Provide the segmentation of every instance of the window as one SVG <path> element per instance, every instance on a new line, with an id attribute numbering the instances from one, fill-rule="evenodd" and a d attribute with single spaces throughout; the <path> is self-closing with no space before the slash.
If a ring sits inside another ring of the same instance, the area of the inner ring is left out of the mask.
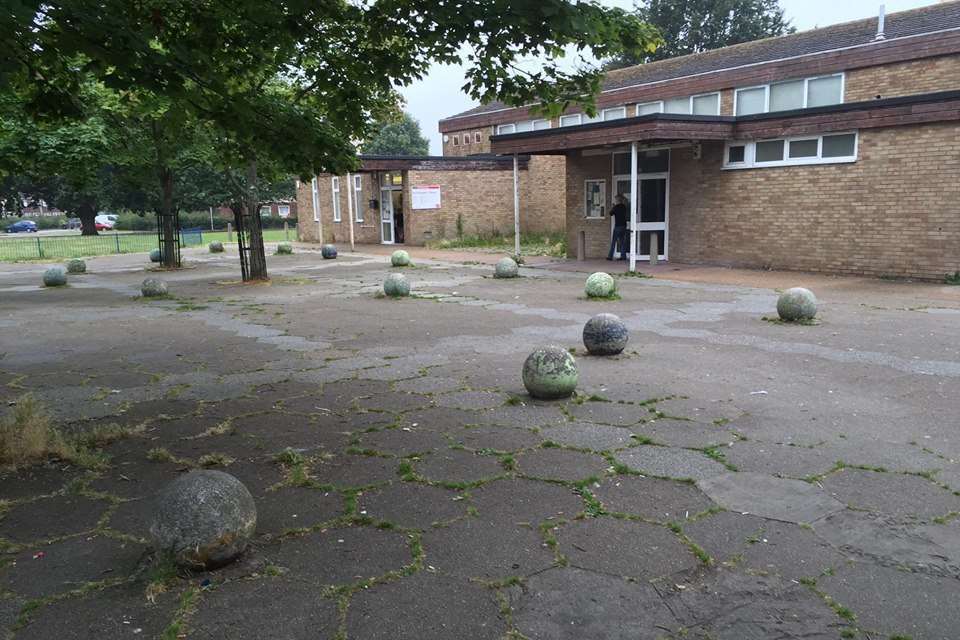
<path id="1" fill-rule="evenodd" d="M 332 199 L 333 213 L 333 222 L 341 222 L 340 195 L 340 186 L 339 177 L 333 176 L 331 179 Z"/>
<path id="2" fill-rule="evenodd" d="M 479 144 L 482 140 L 481 133 L 478 131 L 474 133 L 474 143 Z"/>
<path id="3" fill-rule="evenodd" d="M 454 135 L 453 138 L 452 146 L 459 146 L 459 143 L 460 139 L 459 135 Z"/>
<path id="4" fill-rule="evenodd" d="M 264 205 L 260 207 L 260 216 L 263 217 L 270 217 L 271 215 L 271 206 L 269 205 Z"/>
<path id="5" fill-rule="evenodd" d="M 664 101 L 664 112 L 674 114 L 690 114 L 690 97 L 685 97 L 683 98 L 672 98 Z"/>
<path id="6" fill-rule="evenodd" d="M 606 202 L 606 180 L 585 180 L 585 199 L 584 216 L 587 218 L 602 218 L 605 216 Z"/>
<path id="7" fill-rule="evenodd" d="M 290 214 L 290 205 L 278 205 L 278 216 L 281 218 L 288 218 Z"/>
<path id="8" fill-rule="evenodd" d="M 319 191 L 318 179 L 314 177 L 311 182 L 313 213 L 313 217 L 314 221 L 319 222 L 320 220 Z"/>
<path id="9" fill-rule="evenodd" d="M 560 117 L 559 122 L 560 127 L 572 126 L 581 125 L 581 114 L 572 114 L 570 115 L 564 115 Z"/>
<path id="10" fill-rule="evenodd" d="M 353 200 L 355 209 L 355 221 L 359 223 L 364 223 L 364 209 L 362 201 L 362 175 L 353 175 L 353 184 L 354 196 Z"/>
<path id="11" fill-rule="evenodd" d="M 470 144 L 471 138 L 469 133 L 464 133 L 462 137 L 462 143 L 465 147 L 466 146 Z"/>
<path id="12" fill-rule="evenodd" d="M 519 133 L 520 132 L 528 132 L 533 130 L 533 121 L 525 121 L 516 124 L 515 131 Z"/>
<path id="13" fill-rule="evenodd" d="M 726 146 L 723 166 L 728 169 L 757 167 L 844 163 L 851 163 L 857 161 L 857 132 L 814 136 L 807 136 L 751 142 L 742 142 L 730 143 Z"/>
<path id="14" fill-rule="evenodd" d="M 759 86 L 739 89 L 735 90 L 735 115 L 742 115 L 799 109 L 843 103 L 844 74 L 841 74 L 801 79 Z"/>
<path id="15" fill-rule="evenodd" d="M 658 101 L 636 105 L 636 115 L 639 116 L 654 113 L 659 113 L 664 111 L 664 105 L 662 101 Z"/>
<path id="16" fill-rule="evenodd" d="M 669 150 L 665 149 L 653 150 L 644 150 L 640 149 L 637 154 L 638 174 L 655 173 L 663 173 L 669 171 Z M 629 152 L 613 153 L 613 175 L 618 176 L 629 176 L 631 172 L 631 158 Z"/>
<path id="17" fill-rule="evenodd" d="M 543 130 L 551 128 L 551 122 L 548 120 L 543 119 L 539 120 L 533 120 L 533 130 Z"/>
<path id="18" fill-rule="evenodd" d="M 602 111 L 602 119 L 605 121 L 626 118 L 626 107 L 621 107 L 607 108 Z"/>
<path id="19" fill-rule="evenodd" d="M 691 100 L 692 106 L 692 113 L 695 115 L 719 115 L 719 107 L 720 97 L 718 93 L 704 95 L 692 96 Z"/>
<path id="20" fill-rule="evenodd" d="M 506 134 L 510 134 L 515 133 L 516 129 L 516 124 L 502 124 L 497 127 L 497 135 Z"/>

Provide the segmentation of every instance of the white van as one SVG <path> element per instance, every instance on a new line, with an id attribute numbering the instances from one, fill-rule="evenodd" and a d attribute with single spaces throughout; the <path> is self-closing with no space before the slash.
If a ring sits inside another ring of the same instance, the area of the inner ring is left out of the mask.
<path id="1" fill-rule="evenodd" d="M 115 225 L 119 218 L 119 216 L 115 214 L 100 214 L 95 217 L 95 222 L 112 229 Z"/>

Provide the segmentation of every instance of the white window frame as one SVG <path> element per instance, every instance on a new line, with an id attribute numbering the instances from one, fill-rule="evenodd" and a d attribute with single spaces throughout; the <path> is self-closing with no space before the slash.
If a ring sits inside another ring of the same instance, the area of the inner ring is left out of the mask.
<path id="1" fill-rule="evenodd" d="M 481 133 L 480 131 L 475 131 L 474 134 L 474 142 L 475 144 L 479 144 L 482 142 L 482 138 Z"/>
<path id="2" fill-rule="evenodd" d="M 272 205 L 261 205 L 259 209 L 259 213 L 260 217 L 272 217 Z M 266 213 L 263 212 L 266 210 Z"/>
<path id="3" fill-rule="evenodd" d="M 455 146 L 453 147 L 459 146 L 460 140 L 460 136 L 458 135 L 454 135 L 452 141 L 452 146 Z"/>
<path id="4" fill-rule="evenodd" d="M 533 131 L 543 130 L 550 129 L 552 125 L 551 121 L 547 119 L 537 119 L 532 121 Z M 547 126 L 539 126 L 537 125 L 542 125 L 544 124 Z"/>
<path id="5" fill-rule="evenodd" d="M 658 101 L 654 101 L 642 103 L 638 103 L 635 107 L 635 116 L 646 115 L 650 114 L 640 114 L 640 107 L 644 106 L 653 105 L 658 105 L 658 110 L 651 113 L 663 113 L 664 109 L 664 101 L 660 100 Z"/>
<path id="6" fill-rule="evenodd" d="M 722 100 L 719 90 L 715 92 L 710 92 L 699 94 L 690 95 L 689 115 L 694 115 L 694 99 L 697 98 L 717 96 L 717 111 L 713 114 L 698 114 L 701 115 L 710 115 L 719 116 L 722 108 L 721 104 Z"/>
<path id="7" fill-rule="evenodd" d="M 618 111 L 623 113 L 619 118 L 609 118 L 609 120 L 623 119 L 627 117 L 626 106 L 611 107 L 603 109 L 600 114 L 601 120 L 606 121 L 608 120 L 608 113 Z"/>
<path id="8" fill-rule="evenodd" d="M 289 217 L 291 208 L 290 205 L 278 205 L 277 208 L 278 217 L 286 217 L 283 215 L 285 212 L 287 217 Z"/>
<path id="9" fill-rule="evenodd" d="M 354 197 L 353 199 L 355 210 L 354 217 L 356 223 L 364 223 L 364 218 L 363 209 L 361 196 L 362 192 L 362 176 L 358 174 L 352 175 L 353 181 L 353 185 L 352 185 Z"/>
<path id="10" fill-rule="evenodd" d="M 512 134 L 516 132 L 516 123 L 507 123 L 505 124 L 501 124 L 497 126 L 497 135 Z"/>
<path id="11" fill-rule="evenodd" d="M 331 176 L 331 183 L 332 201 L 333 209 L 333 221 L 338 223 L 342 221 L 340 202 L 340 182 L 338 176 Z"/>
<path id="12" fill-rule="evenodd" d="M 589 220 L 601 220 L 607 218 L 608 200 L 608 196 L 606 186 L 606 179 L 586 179 L 584 182 L 583 218 Z M 600 216 L 594 216 L 590 215 L 587 206 L 586 196 L 589 191 L 587 186 L 592 183 L 596 183 L 600 184 L 603 201 L 601 205 L 602 208 Z"/>
<path id="13" fill-rule="evenodd" d="M 830 132 L 819 134 L 800 135 L 788 137 L 764 139 L 753 141 L 730 141 L 725 144 L 722 169 L 727 170 L 776 167 L 854 163 L 858 160 L 859 146 L 859 131 L 848 131 Z M 854 145 L 853 154 L 849 156 L 833 157 L 826 158 L 822 157 L 823 143 L 823 137 L 854 135 Z M 775 141 L 784 141 L 784 156 L 782 160 L 761 162 L 756 160 L 756 144 L 760 142 L 772 142 Z M 810 140 L 817 139 L 818 143 L 817 157 L 789 158 L 790 143 L 794 141 Z M 728 162 L 730 147 L 745 146 L 744 162 L 732 163 Z"/>
<path id="14" fill-rule="evenodd" d="M 313 177 L 311 181 L 311 193 L 313 209 L 313 220 L 316 222 L 320 222 L 320 216 L 321 214 L 319 202 L 319 186 L 317 177 Z"/>
<path id="15" fill-rule="evenodd" d="M 764 89 L 764 109 L 761 113 L 770 113 L 770 89 L 772 85 L 794 82 L 802 80 L 804 82 L 803 95 L 803 103 L 800 108 L 804 109 L 808 108 L 809 86 L 810 81 L 818 80 L 827 78 L 840 77 L 840 100 L 837 104 L 843 104 L 845 100 L 846 79 L 845 72 L 834 73 L 808 77 L 788 79 L 762 85 L 754 85 L 734 88 L 733 115 L 737 116 L 737 111 L 739 92 L 743 91 L 759 89 Z M 748 115 L 757 115 L 755 114 L 745 114 Z"/>
<path id="16" fill-rule="evenodd" d="M 576 126 L 582 124 L 582 114 L 578 113 L 575 114 L 561 115 L 559 121 L 559 127 Z M 575 123 L 569 123 L 565 124 L 564 121 L 569 119 L 576 119 Z"/>

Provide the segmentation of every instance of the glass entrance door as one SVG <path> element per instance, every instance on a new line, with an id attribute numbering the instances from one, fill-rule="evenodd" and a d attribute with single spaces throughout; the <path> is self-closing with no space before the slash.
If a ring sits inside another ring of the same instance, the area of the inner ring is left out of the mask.
<path id="1" fill-rule="evenodd" d="M 393 203 L 390 189 L 381 189 L 380 208 L 380 219 L 382 242 L 384 244 L 393 244 L 395 240 L 394 238 L 393 215 Z"/>
<path id="2" fill-rule="evenodd" d="M 654 233 L 657 237 L 659 259 L 667 259 L 668 182 L 666 174 L 639 174 L 637 184 L 639 194 L 637 216 L 639 233 L 636 259 L 649 260 L 651 237 Z M 626 196 L 629 210 L 630 188 L 630 178 L 617 177 L 615 181 L 614 194 Z"/>

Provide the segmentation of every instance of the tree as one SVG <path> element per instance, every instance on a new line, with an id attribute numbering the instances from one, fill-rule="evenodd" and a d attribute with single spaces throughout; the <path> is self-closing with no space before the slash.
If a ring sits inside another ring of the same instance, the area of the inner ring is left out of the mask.
<path id="1" fill-rule="evenodd" d="M 451 4 L 430 0 L 372 0 L 360 3 L 337 0 L 148 0 L 12 0 L 13 7 L 0 13 L 0 29 L 9 36 L 0 40 L 0 79 L 19 85 L 36 117 L 61 117 L 82 107 L 75 98 L 76 70 L 91 74 L 116 91 L 148 91 L 172 101 L 219 132 L 233 153 L 223 161 L 232 170 L 244 169 L 248 194 L 245 213 L 251 221 L 251 278 L 267 278 L 256 209 L 259 174 L 268 165 L 305 179 L 322 172 L 343 173 L 357 167 L 355 140 L 368 140 L 376 131 L 375 123 L 397 110 L 399 88 L 423 76 L 433 63 L 467 63 L 465 91 L 480 102 L 500 100 L 514 107 L 536 103 L 538 111 L 554 116 L 574 102 L 595 114 L 594 97 L 600 89 L 600 69 L 584 66 L 568 73 L 558 60 L 568 47 L 603 59 L 625 51 L 638 56 L 658 44 L 654 29 L 626 11 L 570 0 L 461 0 Z M 537 71 L 525 71 L 520 63 L 535 56 L 549 60 Z"/>
<path id="2" fill-rule="evenodd" d="M 652 52 L 646 52 L 638 56 L 626 53 L 614 57 L 604 65 L 605 71 L 700 52 L 764 38 L 787 34 L 796 31 L 786 19 L 778 0 L 646 0 L 636 8 L 637 17 L 659 29 L 665 44 Z"/>
<path id="3" fill-rule="evenodd" d="M 404 112 L 398 120 L 385 122 L 379 125 L 379 130 L 374 135 L 362 148 L 362 153 L 369 155 L 404 156 L 425 156 L 429 154 L 429 142 L 422 134 L 419 122 L 408 113 Z"/>

